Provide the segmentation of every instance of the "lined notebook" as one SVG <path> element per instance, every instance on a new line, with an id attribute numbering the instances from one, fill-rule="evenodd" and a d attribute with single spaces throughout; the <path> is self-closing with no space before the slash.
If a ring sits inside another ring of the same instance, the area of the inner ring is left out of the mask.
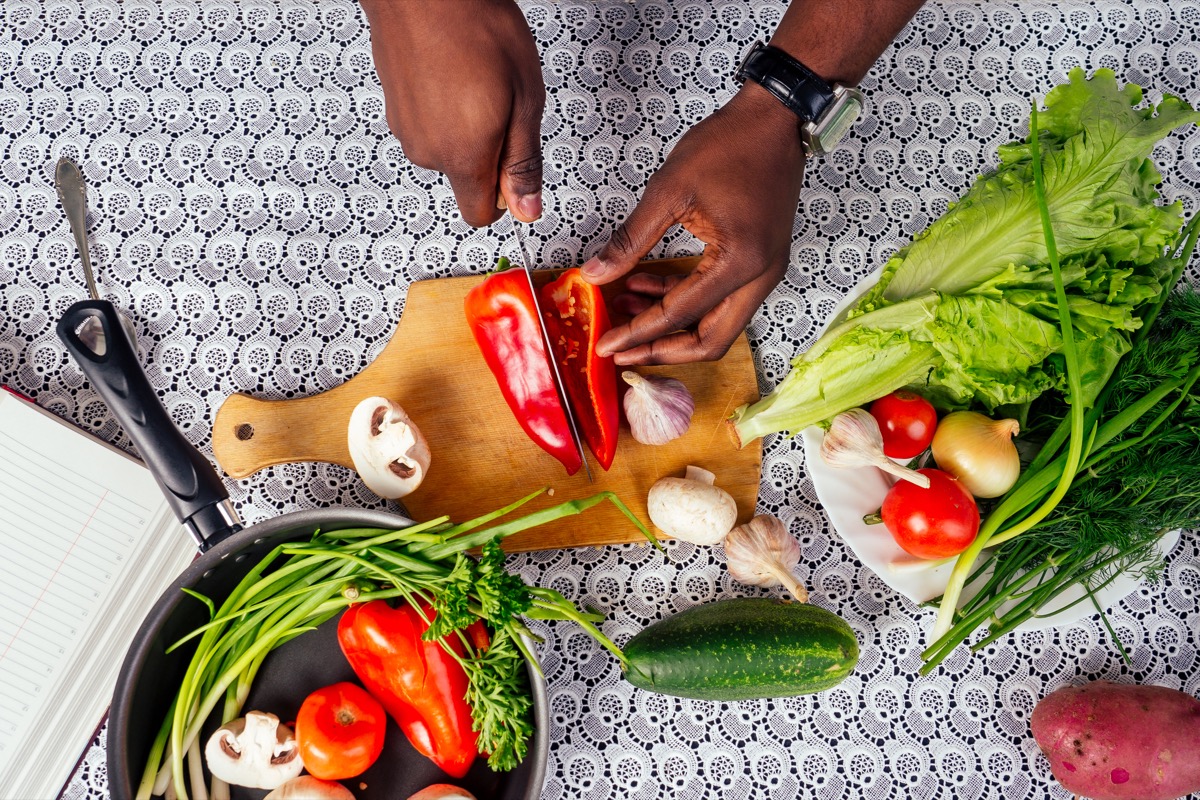
<path id="1" fill-rule="evenodd" d="M 197 553 L 194 544 L 172 514 L 150 473 L 139 461 L 90 436 L 30 402 L 0 390 L 0 798 L 55 798 L 64 786 L 106 712 L 126 650 L 153 603 Z"/>

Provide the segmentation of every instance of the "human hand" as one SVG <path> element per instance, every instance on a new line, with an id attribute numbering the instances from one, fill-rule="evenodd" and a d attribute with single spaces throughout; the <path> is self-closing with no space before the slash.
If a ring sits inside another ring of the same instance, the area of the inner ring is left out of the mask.
<path id="1" fill-rule="evenodd" d="M 707 244 L 698 266 L 687 276 L 630 275 L 625 284 L 631 294 L 620 296 L 619 309 L 637 316 L 602 336 L 597 349 L 623 365 L 667 364 L 717 360 L 724 355 L 769 293 L 784 276 L 788 264 L 793 223 L 802 182 L 805 157 L 799 133 L 799 119 L 759 86 L 749 82 L 722 108 L 687 132 L 649 183 L 641 201 L 600 252 L 581 268 L 586 281 L 606 284 L 630 272 L 673 223 L 678 223 Z"/>
<path id="2" fill-rule="evenodd" d="M 411 163 L 446 174 L 463 217 L 471 226 L 486 226 L 501 216 L 498 199 L 518 218 L 529 223 L 541 216 L 542 163 L 540 126 L 546 96 L 538 53 L 526 20 L 513 0 L 455 0 L 451 2 L 409 2 L 401 0 L 360 0 L 370 24 L 373 56 L 385 95 L 387 121 Z"/>

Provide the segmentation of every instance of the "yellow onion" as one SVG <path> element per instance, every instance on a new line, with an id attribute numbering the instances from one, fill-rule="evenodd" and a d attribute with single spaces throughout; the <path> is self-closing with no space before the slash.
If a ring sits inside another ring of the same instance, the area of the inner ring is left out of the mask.
<path id="1" fill-rule="evenodd" d="M 932 455 L 938 467 L 953 475 L 977 498 L 992 498 L 1001 496 L 1015 484 L 1020 472 L 1020 458 L 1013 439 L 1019 431 L 1019 424 L 1015 419 L 994 420 L 976 412 L 958 411 L 946 415 L 938 424 L 932 443 Z"/>

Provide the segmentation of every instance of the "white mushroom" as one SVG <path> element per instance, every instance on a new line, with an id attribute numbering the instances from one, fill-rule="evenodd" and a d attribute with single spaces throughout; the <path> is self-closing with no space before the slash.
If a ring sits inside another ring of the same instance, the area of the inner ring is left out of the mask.
<path id="1" fill-rule="evenodd" d="M 407 800 L 477 800 L 470 792 L 455 786 L 447 784 L 434 784 L 410 796 Z"/>
<path id="2" fill-rule="evenodd" d="M 353 793 L 343 785 L 335 781 L 322 780 L 310 775 L 302 775 L 288 781 L 269 793 L 263 800 L 355 800 Z"/>
<path id="3" fill-rule="evenodd" d="M 354 467 L 368 488 L 383 498 L 398 499 L 414 491 L 424 479 L 429 467 L 431 456 L 427 442 L 402 407 L 386 398 L 377 396 L 364 399 L 354 409 L 350 418 L 348 432 L 348 445 Z"/>
<path id="4" fill-rule="evenodd" d="M 234 720 L 218 729 L 207 742 L 204 755 L 210 771 L 215 777 L 234 785 L 271 790 L 300 774 L 303 766 L 297 743 L 291 729 L 281 724 L 275 715 L 265 712 L 251 711 L 244 717 Z"/>
<path id="5" fill-rule="evenodd" d="M 653 523 L 670 537 L 701 545 L 717 544 L 732 530 L 737 518 L 736 502 L 729 493 L 713 485 L 715 477 L 711 472 L 694 466 L 688 466 L 685 478 L 666 477 L 659 480 L 651 488 L 647 499 L 648 513 Z"/>

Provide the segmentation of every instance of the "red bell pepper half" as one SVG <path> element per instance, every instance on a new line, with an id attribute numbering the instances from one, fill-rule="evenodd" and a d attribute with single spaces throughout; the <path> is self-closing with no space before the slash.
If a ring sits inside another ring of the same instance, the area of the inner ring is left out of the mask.
<path id="1" fill-rule="evenodd" d="M 507 403 L 524 431 L 537 445 L 564 464 L 568 475 L 574 475 L 582 465 L 581 455 L 575 445 L 566 415 L 556 389 L 529 282 L 523 269 L 509 269 L 492 275 L 468 293 L 465 303 L 466 315 L 475 340 Z"/>
<path id="2" fill-rule="evenodd" d="M 605 303 L 599 288 L 585 281 L 577 268 L 565 271 L 556 281 L 541 287 L 542 309 L 551 341 L 569 399 L 590 450 L 605 470 L 611 466 L 617 445 L 619 414 L 616 371 L 613 358 L 596 356 L 596 345 L 601 336 L 611 327 Z"/>
<path id="3" fill-rule="evenodd" d="M 478 734 L 472 730 L 471 710 L 465 699 L 469 681 L 463 668 L 438 641 L 424 641 L 421 637 L 436 614 L 428 604 L 421 603 L 422 616 L 414 606 L 407 603 L 394 608 L 381 599 L 362 604 L 350 605 L 337 626 L 340 646 L 358 678 L 397 723 L 414 747 L 452 777 L 461 778 L 468 772 L 478 753 Z M 486 649 L 489 635 L 478 620 L 466 629 L 467 636 L 477 649 Z M 444 639 L 460 657 L 466 652 L 457 635 Z"/>

